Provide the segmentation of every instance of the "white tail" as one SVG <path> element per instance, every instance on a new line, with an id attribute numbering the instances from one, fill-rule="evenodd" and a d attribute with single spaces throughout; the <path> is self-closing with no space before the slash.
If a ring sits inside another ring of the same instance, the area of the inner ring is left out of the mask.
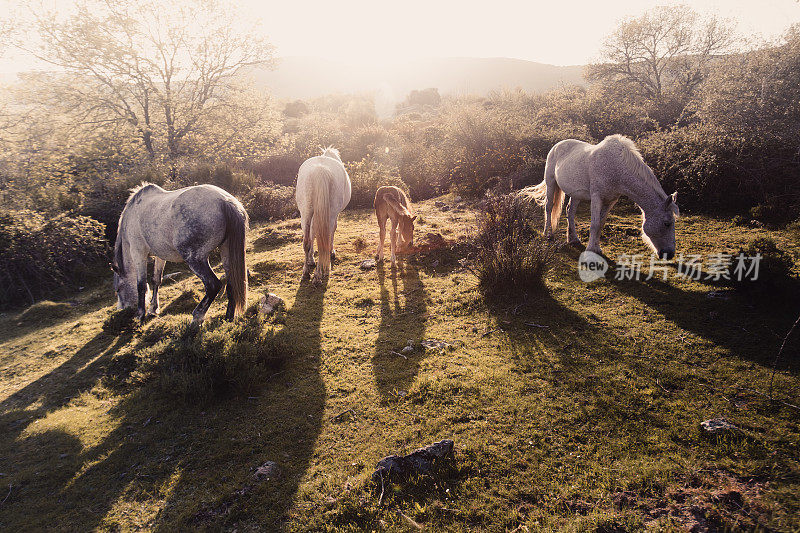
<path id="1" fill-rule="evenodd" d="M 540 207 L 544 207 L 546 202 L 546 180 L 544 180 L 537 185 L 524 188 L 519 193 L 521 197 L 529 201 L 534 200 Z"/>
<path id="2" fill-rule="evenodd" d="M 330 272 L 330 259 L 332 246 L 331 242 L 330 213 L 330 190 L 333 183 L 333 177 L 330 171 L 324 167 L 318 166 L 313 169 L 313 174 L 309 176 L 311 185 L 312 225 L 313 234 L 316 240 L 319 253 L 320 273 L 324 276 Z"/>

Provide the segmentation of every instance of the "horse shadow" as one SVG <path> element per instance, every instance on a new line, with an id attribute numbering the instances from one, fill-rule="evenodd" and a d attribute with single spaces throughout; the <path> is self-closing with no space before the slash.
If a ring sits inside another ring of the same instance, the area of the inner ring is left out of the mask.
<path id="1" fill-rule="evenodd" d="M 79 530 L 122 527 L 113 508 L 118 500 L 163 499 L 164 505 L 157 514 L 133 519 L 136 527 L 162 531 L 175 529 L 223 529 L 245 523 L 269 530 L 280 529 L 311 459 L 321 429 L 326 393 L 320 373 L 321 341 L 320 329 L 324 292 L 304 281 L 297 290 L 294 305 L 286 312 L 284 329 L 273 332 L 275 342 L 290 350 L 282 369 L 271 376 L 254 397 L 227 397 L 209 405 L 192 405 L 176 399 L 144 381 L 111 407 L 105 416 L 111 428 L 98 442 L 83 445 L 69 433 L 35 432 L 31 416 L 40 418 L 104 378 L 105 369 L 115 350 L 128 340 L 99 334 L 58 372 L 37 381 L 3 402 L 0 426 L 5 430 L 0 438 L 0 457 L 11 458 L 13 449 L 24 449 L 25 470 L 15 458 L 15 465 L 3 465 L 4 472 L 15 472 L 14 484 L 23 488 L 13 491 L 4 506 L 0 527 L 46 529 L 58 523 Z M 269 460 L 278 465 L 278 475 L 268 481 L 258 481 L 252 471 Z M 33 513 L 26 501 L 26 494 L 45 493 L 55 495 Z M 58 456 L 58 476 L 43 476 L 33 470 L 52 462 Z M 79 364 L 100 350 L 102 355 L 82 368 Z M 35 403 L 44 406 L 33 411 L 24 408 Z"/>
<path id="2" fill-rule="evenodd" d="M 398 262 L 397 268 L 390 268 L 384 264 L 378 265 L 377 272 L 380 285 L 380 307 L 381 319 L 373 359 L 373 372 L 381 400 L 385 401 L 407 389 L 417 375 L 424 352 L 419 345 L 425 334 L 427 306 L 426 302 L 427 292 L 420 278 L 420 269 L 413 263 Z M 406 354 L 401 352 L 410 339 L 415 346 L 413 351 Z M 390 275 L 391 289 L 387 286 L 387 267 Z M 398 285 L 398 278 L 402 285 L 402 289 Z"/>
<path id="3" fill-rule="evenodd" d="M 581 411 L 592 417 L 601 412 L 599 424 L 607 431 L 622 435 L 641 433 L 643 425 L 662 428 L 669 425 L 662 415 L 649 409 L 650 399 L 636 387 L 617 387 L 611 384 L 602 388 L 605 394 L 586 394 L 599 389 L 597 384 L 602 383 L 628 375 L 640 382 L 653 383 L 664 373 L 668 362 L 632 357 L 618 348 L 629 343 L 607 329 L 598 321 L 583 316 L 557 300 L 546 290 L 542 289 L 521 299 L 494 299 L 487 301 L 488 311 L 494 318 L 499 327 L 490 334 L 504 336 L 499 342 L 507 342 L 511 352 L 514 373 L 526 384 L 522 390 L 534 394 L 560 395 L 569 401 L 581 402 Z M 543 433 L 558 433 L 557 424 L 542 426 Z M 576 413 L 574 422 L 582 426 L 589 421 Z M 639 409 L 635 417 L 631 417 L 631 405 Z M 573 429 L 565 427 L 567 433 Z"/>

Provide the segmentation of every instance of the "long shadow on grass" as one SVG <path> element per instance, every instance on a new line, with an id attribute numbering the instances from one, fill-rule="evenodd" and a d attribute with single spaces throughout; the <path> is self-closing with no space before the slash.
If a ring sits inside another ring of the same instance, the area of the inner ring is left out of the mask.
<path id="1" fill-rule="evenodd" d="M 659 313 L 679 327 L 706 339 L 758 364 L 770 364 L 780 345 L 781 338 L 776 332 L 786 331 L 796 317 L 796 309 L 776 301 L 766 309 L 763 301 L 742 301 L 742 296 L 732 292 L 724 299 L 710 298 L 707 291 L 696 291 L 686 290 L 660 278 L 664 274 L 658 273 L 651 279 L 646 279 L 648 266 L 643 264 L 643 271 L 639 280 L 615 280 L 616 263 L 611 260 L 606 279 L 620 292 L 636 299 Z M 564 247 L 565 254 L 576 262 L 582 247 Z M 723 282 L 702 279 L 697 282 L 716 289 L 727 288 Z M 671 269 L 668 276 L 675 276 L 676 271 Z"/>
<path id="2" fill-rule="evenodd" d="M 285 328 L 274 333 L 276 344 L 292 347 L 282 369 L 268 377 L 255 395 L 222 398 L 194 406 L 159 387 L 159 376 L 153 376 L 121 398 L 104 416 L 83 422 L 102 436 L 81 445 L 72 434 L 52 431 L 38 432 L 30 422 L 31 414 L 40 417 L 93 384 L 103 373 L 99 365 L 107 361 L 113 349 L 106 349 L 103 356 L 80 370 L 79 362 L 114 341 L 100 335 L 72 360 L 73 378 L 62 368 L 67 384 L 42 381 L 6 402 L 0 423 L 4 431 L 0 441 L 3 472 L 11 473 L 15 488 L 1 510 L 0 527 L 15 530 L 57 529 L 71 531 L 144 528 L 162 531 L 235 528 L 241 523 L 260 530 L 279 530 L 313 454 L 314 445 L 321 428 L 325 397 L 324 385 L 319 374 L 320 354 L 320 329 L 324 290 L 302 283 L 293 306 L 285 316 Z M 277 462 L 279 475 L 268 481 L 255 480 L 252 470 L 268 461 Z M 33 411 L 21 409 L 37 400 L 47 407 Z M 150 513 L 130 512 L 131 508 L 147 509 Z M 134 350 L 149 350 L 142 342 Z M 122 501 L 128 509 L 114 509 Z M 172 339 L 173 343 L 188 342 L 184 339 Z M 18 438 L 27 427 L 30 434 Z M 57 475 L 41 475 L 54 469 Z M 141 508 L 134 502 L 147 502 Z"/>
<path id="3" fill-rule="evenodd" d="M 380 284 L 380 304 L 381 320 L 373 360 L 373 371 L 380 396 L 384 401 L 407 389 L 418 373 L 421 359 L 425 356 L 418 343 L 424 338 L 426 324 L 426 301 L 427 293 L 419 275 L 419 268 L 413 264 L 398 262 L 398 268 L 391 268 L 385 264 L 378 265 L 377 272 Z M 415 350 L 408 354 L 401 354 L 401 350 L 407 345 L 409 339 L 415 343 Z M 387 286 L 387 269 L 389 280 L 391 288 Z M 397 287 L 399 277 L 402 288 Z"/>
<path id="4" fill-rule="evenodd" d="M 665 413 L 659 413 L 652 408 L 653 399 L 642 393 L 643 384 L 653 385 L 667 361 L 656 362 L 639 358 L 628 351 L 628 342 L 598 324 L 592 322 L 552 297 L 545 289 L 523 299 L 513 298 L 503 301 L 488 302 L 488 309 L 496 318 L 503 332 L 492 333 L 508 340 L 514 362 L 514 379 L 521 379 L 522 390 L 557 398 L 558 410 L 531 417 L 544 435 L 554 435 L 584 443 L 596 439 L 616 439 L 631 446 L 645 443 L 650 429 L 668 427 Z"/>

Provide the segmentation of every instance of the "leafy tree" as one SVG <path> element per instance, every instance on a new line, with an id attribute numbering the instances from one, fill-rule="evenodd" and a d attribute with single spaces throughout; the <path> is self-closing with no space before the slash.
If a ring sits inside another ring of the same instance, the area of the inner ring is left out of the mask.
<path id="1" fill-rule="evenodd" d="M 230 8 L 215 0 L 126 0 L 119 2 L 79 0 L 68 17 L 60 17 L 55 12 L 35 12 L 35 24 L 42 40 L 42 47 L 31 51 L 40 58 L 61 68 L 69 77 L 59 77 L 58 97 L 82 123 L 123 123 L 135 131 L 152 160 L 160 150 L 173 159 L 184 151 L 183 141 L 195 131 L 209 113 L 225 113 L 232 104 L 236 90 L 230 82 L 248 66 L 271 63 L 273 48 L 249 26 L 240 29 L 241 23 Z"/>
<path id="2" fill-rule="evenodd" d="M 587 75 L 590 80 L 614 86 L 621 86 L 635 95 L 653 102 L 658 106 L 673 104 L 678 108 L 669 118 L 674 118 L 707 77 L 713 58 L 731 51 L 734 40 L 733 27 L 725 21 L 714 17 L 701 18 L 696 12 L 686 6 L 662 6 L 654 9 L 637 18 L 626 20 L 606 39 L 601 51 L 601 61 L 588 67 Z"/>

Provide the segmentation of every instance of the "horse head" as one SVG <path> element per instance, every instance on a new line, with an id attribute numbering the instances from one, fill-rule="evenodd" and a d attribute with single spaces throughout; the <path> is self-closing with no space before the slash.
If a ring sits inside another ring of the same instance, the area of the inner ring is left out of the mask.
<path id="1" fill-rule="evenodd" d="M 677 203 L 677 191 L 659 203 L 658 207 L 643 212 L 642 238 L 653 250 L 661 258 L 669 260 L 674 257 L 676 248 L 675 239 L 675 218 L 680 215 Z"/>

